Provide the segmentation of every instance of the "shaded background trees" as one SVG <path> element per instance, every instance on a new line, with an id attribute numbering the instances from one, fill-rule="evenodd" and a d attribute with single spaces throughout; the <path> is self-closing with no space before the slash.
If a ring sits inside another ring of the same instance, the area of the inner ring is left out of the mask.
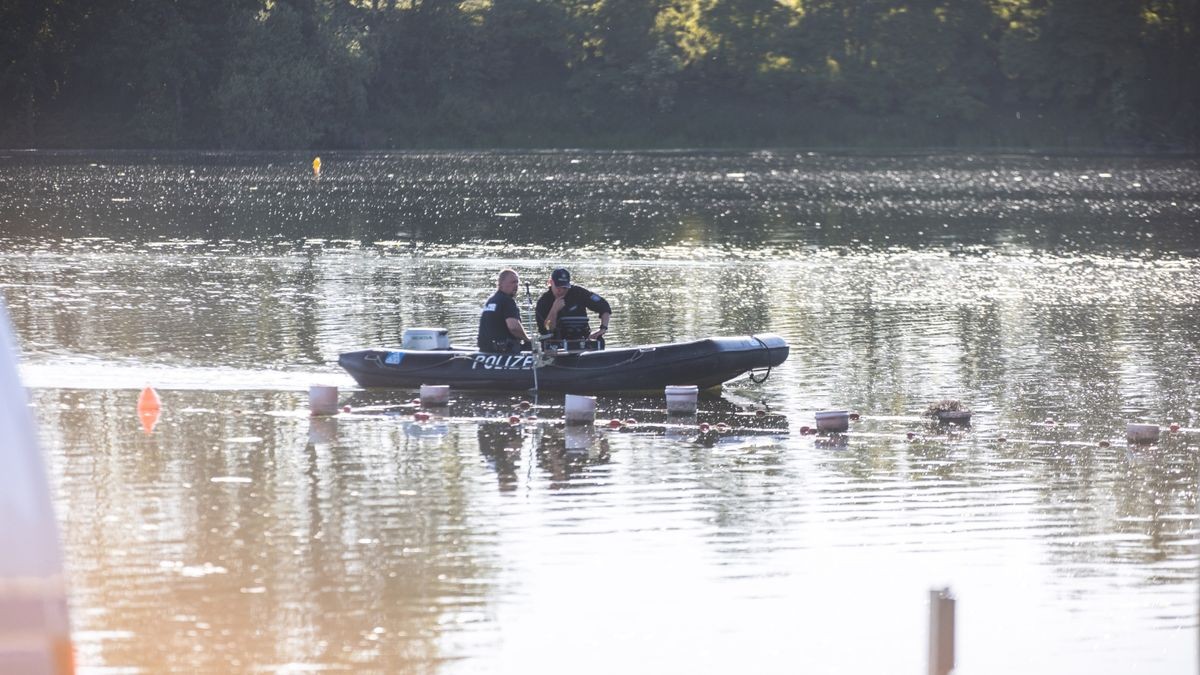
<path id="1" fill-rule="evenodd" d="M 216 147 L 225 148 L 750 145 L 1100 147 L 1197 150 L 1200 127 L 1200 0 L 570 0 L 0 0 L 0 145 L 11 147 Z"/>

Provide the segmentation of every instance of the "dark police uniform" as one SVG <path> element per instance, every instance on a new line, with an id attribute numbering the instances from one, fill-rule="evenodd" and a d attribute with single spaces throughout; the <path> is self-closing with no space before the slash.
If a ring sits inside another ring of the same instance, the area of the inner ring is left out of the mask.
<path id="1" fill-rule="evenodd" d="M 521 320 L 520 311 L 513 296 L 498 290 L 484 304 L 480 316 L 477 344 L 479 350 L 489 352 L 515 352 L 521 349 L 522 343 L 511 334 L 506 324 L 507 318 L 515 318 L 519 323 Z"/>
<path id="2" fill-rule="evenodd" d="M 554 337 L 560 339 L 585 339 L 590 333 L 590 328 L 587 323 L 588 309 L 599 314 L 611 313 L 611 306 L 605 299 L 581 286 L 572 285 L 564 297 L 564 308 L 557 313 Z M 550 333 L 545 324 L 551 307 L 556 300 L 551 289 L 547 289 L 537 302 L 535 312 L 539 333 L 543 335 Z M 561 334 L 566 322 L 562 320 L 568 317 L 581 317 L 583 335 L 567 335 Z"/>

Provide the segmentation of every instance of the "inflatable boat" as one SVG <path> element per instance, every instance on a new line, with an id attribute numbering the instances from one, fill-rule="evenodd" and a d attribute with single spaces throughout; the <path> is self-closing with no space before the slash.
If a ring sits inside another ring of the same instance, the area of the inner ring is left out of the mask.
<path id="1" fill-rule="evenodd" d="M 710 338 L 686 342 L 606 349 L 590 341 L 544 341 L 535 352 L 491 353 L 448 346 L 441 335 L 432 340 L 405 340 L 406 349 L 370 349 L 340 354 L 338 362 L 361 386 L 368 388 L 417 388 L 423 385 L 447 385 L 456 390 L 533 390 L 579 394 L 661 391 L 667 385 L 695 385 L 703 391 L 748 373 L 759 382 L 788 357 L 789 347 L 780 336 L 769 334 Z"/>

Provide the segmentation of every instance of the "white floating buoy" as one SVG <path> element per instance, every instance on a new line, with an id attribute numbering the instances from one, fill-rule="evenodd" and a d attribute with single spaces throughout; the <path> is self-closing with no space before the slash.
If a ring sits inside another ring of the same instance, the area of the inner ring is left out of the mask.
<path id="1" fill-rule="evenodd" d="M 1144 443 L 1153 442 L 1158 439 L 1160 431 L 1160 426 L 1153 424 L 1129 423 L 1127 426 L 1127 439 L 1131 442 Z"/>
<path id="2" fill-rule="evenodd" d="M 572 395 L 569 394 L 565 396 L 565 420 L 568 424 L 577 423 L 584 423 L 589 424 L 594 422 L 595 414 L 595 397 Z"/>
<path id="3" fill-rule="evenodd" d="M 670 385 L 665 388 L 665 394 L 668 414 L 694 414 L 697 409 L 698 385 Z"/>
<path id="4" fill-rule="evenodd" d="M 420 401 L 422 405 L 429 406 L 443 406 L 448 405 L 450 388 L 448 385 L 423 385 L 420 386 Z"/>
<path id="5" fill-rule="evenodd" d="M 819 411 L 815 413 L 816 426 L 818 431 L 827 432 L 844 432 L 848 430 L 849 422 L 849 411 L 843 410 L 831 410 L 829 411 Z"/>
<path id="6" fill-rule="evenodd" d="M 338 390 L 336 386 L 330 385 L 310 385 L 309 390 L 309 406 L 311 415 L 329 415 L 336 414 L 338 410 Z"/>

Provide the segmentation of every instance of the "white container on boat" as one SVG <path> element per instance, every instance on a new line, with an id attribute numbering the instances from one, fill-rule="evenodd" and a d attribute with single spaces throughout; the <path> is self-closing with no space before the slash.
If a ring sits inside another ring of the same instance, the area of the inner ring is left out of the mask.
<path id="1" fill-rule="evenodd" d="M 338 391 L 336 386 L 330 385 L 310 385 L 309 390 L 309 406 L 311 415 L 329 415 L 336 414 L 338 410 Z"/>
<path id="2" fill-rule="evenodd" d="M 429 385 L 421 384 L 419 396 L 422 405 L 429 406 L 443 406 L 448 405 L 450 389 L 449 385 Z"/>
<path id="3" fill-rule="evenodd" d="M 1127 439 L 1131 442 L 1153 442 L 1158 439 L 1160 431 L 1160 426 L 1153 424 L 1129 423 L 1127 426 Z"/>
<path id="4" fill-rule="evenodd" d="M 402 336 L 402 348 L 412 350 L 449 350 L 450 346 L 447 329 L 434 327 L 412 327 L 404 330 Z"/>
<path id="5" fill-rule="evenodd" d="M 593 423 L 595 418 L 595 397 L 572 395 L 569 394 L 565 396 L 565 420 L 568 424 L 585 423 Z"/>
<path id="6" fill-rule="evenodd" d="M 815 413 L 815 418 L 817 430 L 823 432 L 844 432 L 848 430 L 849 424 L 849 411 L 843 410 L 831 410 L 829 411 L 819 411 Z"/>
<path id="7" fill-rule="evenodd" d="M 697 408 L 698 387 L 694 385 L 670 385 L 664 388 L 668 414 L 692 414 L 696 412 Z"/>

